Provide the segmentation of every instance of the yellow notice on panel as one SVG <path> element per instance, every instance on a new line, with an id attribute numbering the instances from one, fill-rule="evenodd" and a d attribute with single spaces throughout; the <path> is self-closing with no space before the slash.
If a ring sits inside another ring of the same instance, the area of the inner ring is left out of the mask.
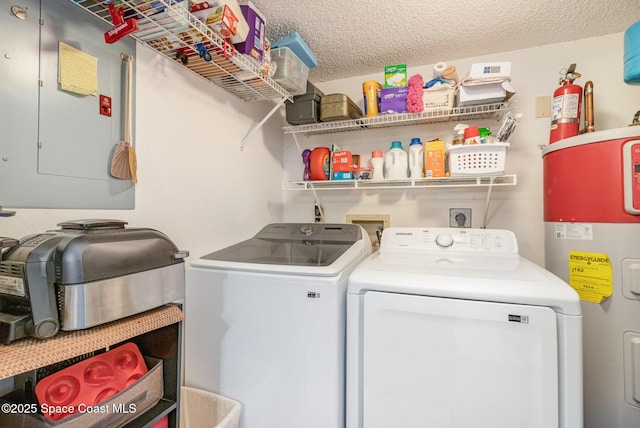
<path id="1" fill-rule="evenodd" d="M 610 259 L 606 254 L 583 252 L 577 252 L 569 251 L 569 285 L 576 290 L 582 300 L 596 303 L 600 303 L 611 296 L 613 290 L 612 279 L 612 268 Z"/>

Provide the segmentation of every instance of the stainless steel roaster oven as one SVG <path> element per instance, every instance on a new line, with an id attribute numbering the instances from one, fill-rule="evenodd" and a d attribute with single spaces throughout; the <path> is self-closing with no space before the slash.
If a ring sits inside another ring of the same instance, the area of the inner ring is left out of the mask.
<path id="1" fill-rule="evenodd" d="M 184 261 L 189 252 L 179 250 L 167 236 L 156 230 L 145 228 L 125 228 L 126 222 L 118 220 L 91 219 L 70 221 L 58 224 L 61 229 L 27 236 L 21 239 L 0 238 L 0 249 L 2 256 L 0 263 L 0 342 L 8 344 L 15 340 L 29 336 L 41 339 L 51 338 L 61 330 L 75 330 L 87 328 L 133 315 L 184 298 Z"/>

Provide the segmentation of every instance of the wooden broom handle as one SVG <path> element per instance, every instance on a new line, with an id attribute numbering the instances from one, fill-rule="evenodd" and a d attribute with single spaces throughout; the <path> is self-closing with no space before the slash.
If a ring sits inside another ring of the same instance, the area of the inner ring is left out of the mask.
<path id="1" fill-rule="evenodd" d="M 132 115 L 131 101 L 132 93 L 132 85 L 133 63 L 133 58 L 131 54 L 122 53 L 121 56 L 122 61 L 126 63 L 125 78 L 125 107 L 124 138 L 129 144 L 133 144 L 131 127 Z"/>

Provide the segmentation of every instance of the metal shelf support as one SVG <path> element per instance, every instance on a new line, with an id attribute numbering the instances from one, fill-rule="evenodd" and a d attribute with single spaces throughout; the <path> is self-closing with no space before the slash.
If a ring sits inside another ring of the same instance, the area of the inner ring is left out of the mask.
<path id="1" fill-rule="evenodd" d="M 240 151 L 243 151 L 246 140 L 255 132 L 262 127 L 271 116 L 287 101 L 287 98 L 282 98 L 262 120 L 249 131 L 241 141 Z"/>

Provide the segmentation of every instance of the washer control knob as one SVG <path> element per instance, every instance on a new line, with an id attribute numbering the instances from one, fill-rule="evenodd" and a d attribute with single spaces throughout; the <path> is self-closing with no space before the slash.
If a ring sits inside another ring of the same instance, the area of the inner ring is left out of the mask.
<path id="1" fill-rule="evenodd" d="M 435 241 L 438 246 L 444 248 L 452 246 L 454 242 L 453 238 L 451 234 L 439 234 L 438 236 L 437 234 Z"/>
<path id="2" fill-rule="evenodd" d="M 313 234 L 313 227 L 309 225 L 304 225 L 300 230 L 300 232 L 306 236 L 309 236 Z"/>

